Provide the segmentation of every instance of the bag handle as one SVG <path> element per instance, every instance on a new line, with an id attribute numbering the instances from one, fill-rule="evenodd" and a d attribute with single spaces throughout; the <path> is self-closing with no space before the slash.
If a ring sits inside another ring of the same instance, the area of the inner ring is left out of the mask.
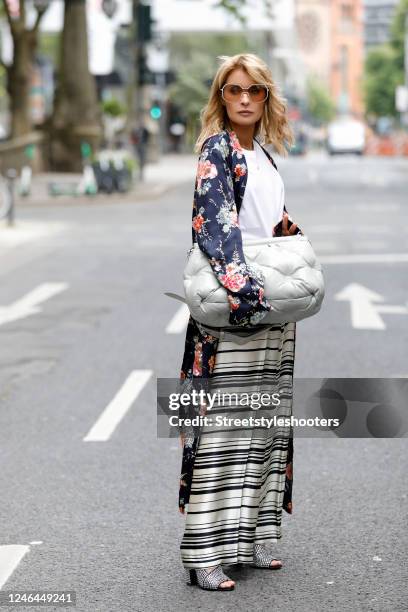
<path id="1" fill-rule="evenodd" d="M 186 299 L 183 297 L 175 293 L 171 292 L 164 292 L 164 295 L 168 295 L 167 296 L 178 300 L 184 303 L 187 303 Z"/>

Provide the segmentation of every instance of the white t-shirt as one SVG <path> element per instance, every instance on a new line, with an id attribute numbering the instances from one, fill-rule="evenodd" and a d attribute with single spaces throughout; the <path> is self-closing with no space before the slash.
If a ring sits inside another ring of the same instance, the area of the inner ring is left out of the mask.
<path id="1" fill-rule="evenodd" d="M 284 185 L 280 175 L 269 160 L 259 144 L 253 139 L 254 150 L 243 149 L 248 173 L 244 196 L 239 213 L 239 224 L 243 238 L 264 238 L 272 236 L 272 228 L 283 218 L 284 196 Z"/>

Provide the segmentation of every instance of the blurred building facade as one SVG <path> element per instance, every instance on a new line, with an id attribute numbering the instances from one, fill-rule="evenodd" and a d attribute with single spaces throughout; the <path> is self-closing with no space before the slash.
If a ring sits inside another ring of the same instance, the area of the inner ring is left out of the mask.
<path id="1" fill-rule="evenodd" d="M 298 46 L 301 59 L 307 73 L 317 76 L 327 87 L 331 96 L 335 102 L 338 112 L 361 116 L 363 112 L 363 104 L 361 86 L 363 71 L 364 49 L 363 12 L 362 0 L 296 0 L 296 25 L 298 37 Z"/>
<path id="2" fill-rule="evenodd" d="M 394 16 L 396 8 L 400 0 L 364 0 L 364 13 L 363 17 L 364 25 L 364 47 L 366 51 L 375 46 L 388 42 L 390 37 L 390 26 Z"/>
<path id="3" fill-rule="evenodd" d="M 361 88 L 363 73 L 364 51 L 363 14 L 362 0 L 331 0 L 331 30 L 332 34 L 331 47 L 331 70 L 330 89 L 340 112 L 349 112 L 360 117 L 364 111 Z"/>

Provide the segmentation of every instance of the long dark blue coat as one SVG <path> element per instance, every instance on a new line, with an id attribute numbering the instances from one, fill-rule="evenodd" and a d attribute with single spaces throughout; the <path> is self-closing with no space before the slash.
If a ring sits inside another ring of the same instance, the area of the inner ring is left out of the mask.
<path id="1" fill-rule="evenodd" d="M 208 138 L 203 144 L 199 158 L 194 191 L 192 219 L 192 239 L 208 257 L 215 275 L 226 290 L 230 306 L 229 325 L 247 327 L 259 324 L 270 309 L 270 305 L 264 296 L 262 277 L 246 263 L 242 245 L 242 238 L 238 217 L 245 191 L 247 179 L 247 167 L 244 153 L 234 131 L 222 130 Z M 180 378 L 181 389 L 201 388 L 208 390 L 217 352 L 218 338 L 200 332 L 195 320 L 190 315 L 187 328 Z M 184 508 L 189 499 L 195 457 L 198 446 L 199 435 L 196 429 L 194 435 L 187 435 L 184 443 L 179 494 L 179 506 Z M 292 514 L 293 441 L 290 437 L 288 452 L 283 510 Z M 282 236 L 282 220 L 273 229 L 270 235 Z M 262 147 L 270 162 L 277 168 L 272 156 Z"/>

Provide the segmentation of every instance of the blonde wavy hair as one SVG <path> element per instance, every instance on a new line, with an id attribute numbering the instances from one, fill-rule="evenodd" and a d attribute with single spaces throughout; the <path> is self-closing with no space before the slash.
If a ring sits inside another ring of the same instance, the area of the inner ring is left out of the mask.
<path id="1" fill-rule="evenodd" d="M 205 140 L 210 136 L 224 129 L 233 130 L 225 107 L 223 104 L 220 89 L 226 82 L 230 73 L 237 68 L 242 68 L 255 82 L 267 85 L 269 92 L 261 119 L 257 121 L 255 125 L 254 136 L 258 137 L 262 145 L 271 143 L 279 154 L 286 156 L 288 152 L 285 143 L 291 147 L 294 142 L 294 134 L 287 116 L 286 100 L 281 94 L 279 88 L 273 80 L 271 71 L 265 62 L 253 53 L 245 53 L 232 56 L 218 56 L 217 59 L 222 61 L 213 79 L 207 104 L 200 112 L 201 131 L 194 147 L 194 152 L 199 152 Z"/>

